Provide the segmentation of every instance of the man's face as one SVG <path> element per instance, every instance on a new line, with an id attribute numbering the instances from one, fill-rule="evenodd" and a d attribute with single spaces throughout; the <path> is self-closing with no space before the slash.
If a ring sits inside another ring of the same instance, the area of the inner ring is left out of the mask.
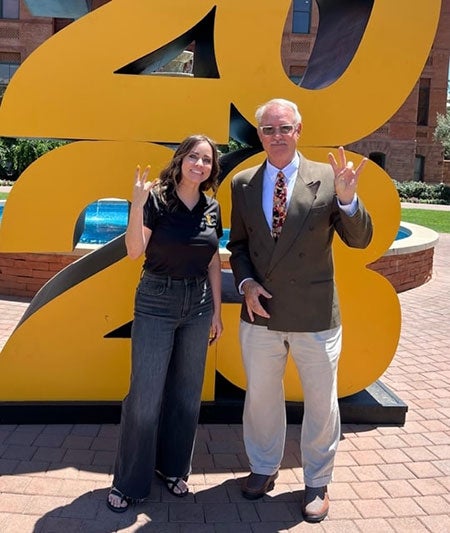
<path id="1" fill-rule="evenodd" d="M 279 168 L 281 168 L 286 165 L 293 159 L 300 134 L 301 128 L 301 124 L 296 124 L 294 110 L 277 104 L 274 104 L 267 107 L 261 119 L 258 129 L 258 135 L 270 162 Z M 279 128 L 282 126 L 289 126 L 293 126 L 291 133 L 282 133 L 282 131 L 290 128 Z M 268 129 L 263 126 L 272 126 L 274 131 L 269 134 L 263 134 Z"/>

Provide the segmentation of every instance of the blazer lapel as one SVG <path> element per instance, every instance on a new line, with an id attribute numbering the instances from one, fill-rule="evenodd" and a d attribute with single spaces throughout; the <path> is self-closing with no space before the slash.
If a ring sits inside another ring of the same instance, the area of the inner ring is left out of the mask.
<path id="1" fill-rule="evenodd" d="M 263 180 L 263 176 L 265 165 L 263 164 L 254 175 L 243 189 L 243 193 L 245 202 L 245 206 L 248 210 L 246 216 L 253 231 L 259 233 L 269 252 L 272 253 L 275 244 L 273 239 L 262 208 Z"/>

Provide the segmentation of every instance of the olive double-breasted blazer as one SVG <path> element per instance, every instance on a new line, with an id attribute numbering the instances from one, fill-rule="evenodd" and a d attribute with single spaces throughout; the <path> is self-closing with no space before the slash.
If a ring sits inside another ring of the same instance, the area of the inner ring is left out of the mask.
<path id="1" fill-rule="evenodd" d="M 334 328 L 340 324 L 339 304 L 334 278 L 332 243 L 335 230 L 349 247 L 364 248 L 370 243 L 372 235 L 372 225 L 370 217 L 359 198 L 357 213 L 350 218 L 338 207 L 334 184 L 334 173 L 330 164 L 311 161 L 300 155 L 300 165 L 282 232 L 277 242 L 273 239 L 262 208 L 263 175 L 265 164 L 242 171 L 232 179 L 232 202 L 230 239 L 227 246 L 231 254 L 230 261 L 237 288 L 244 278 L 254 278 L 272 295 L 271 299 L 261 298 L 261 302 L 271 316 L 268 320 L 255 314 L 255 324 L 265 325 L 271 330 L 296 332 L 303 331 L 313 332 Z M 244 300 L 241 311 L 241 319 L 250 322 Z"/>

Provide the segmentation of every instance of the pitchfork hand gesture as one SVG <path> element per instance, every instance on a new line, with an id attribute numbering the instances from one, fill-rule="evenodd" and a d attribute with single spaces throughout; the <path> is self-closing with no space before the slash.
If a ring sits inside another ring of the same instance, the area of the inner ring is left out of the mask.
<path id="1" fill-rule="evenodd" d="M 135 172 L 134 181 L 134 185 L 132 197 L 132 205 L 136 207 L 143 208 L 148 198 L 150 191 L 154 184 L 154 182 L 150 181 L 146 181 L 151 167 L 148 164 L 142 173 L 139 165 L 138 165 Z"/>
<path id="2" fill-rule="evenodd" d="M 363 158 L 356 170 L 352 161 L 347 162 L 344 148 L 341 146 L 338 150 L 338 154 L 339 164 L 332 153 L 328 154 L 329 161 L 333 169 L 335 177 L 335 190 L 338 198 L 341 204 L 344 205 L 350 204 L 354 198 L 356 192 L 359 176 L 367 162 L 367 158 Z"/>

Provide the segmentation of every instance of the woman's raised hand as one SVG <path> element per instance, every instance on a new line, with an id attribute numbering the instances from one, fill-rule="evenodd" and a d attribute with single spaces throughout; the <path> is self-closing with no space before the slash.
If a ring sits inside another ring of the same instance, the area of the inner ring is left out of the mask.
<path id="1" fill-rule="evenodd" d="M 132 199 L 132 204 L 138 207 L 143 207 L 147 201 L 150 191 L 154 184 L 155 183 L 151 181 L 147 181 L 147 177 L 151 168 L 148 164 L 142 173 L 141 171 L 141 167 L 138 165 L 135 172 L 134 181 L 134 185 Z"/>

